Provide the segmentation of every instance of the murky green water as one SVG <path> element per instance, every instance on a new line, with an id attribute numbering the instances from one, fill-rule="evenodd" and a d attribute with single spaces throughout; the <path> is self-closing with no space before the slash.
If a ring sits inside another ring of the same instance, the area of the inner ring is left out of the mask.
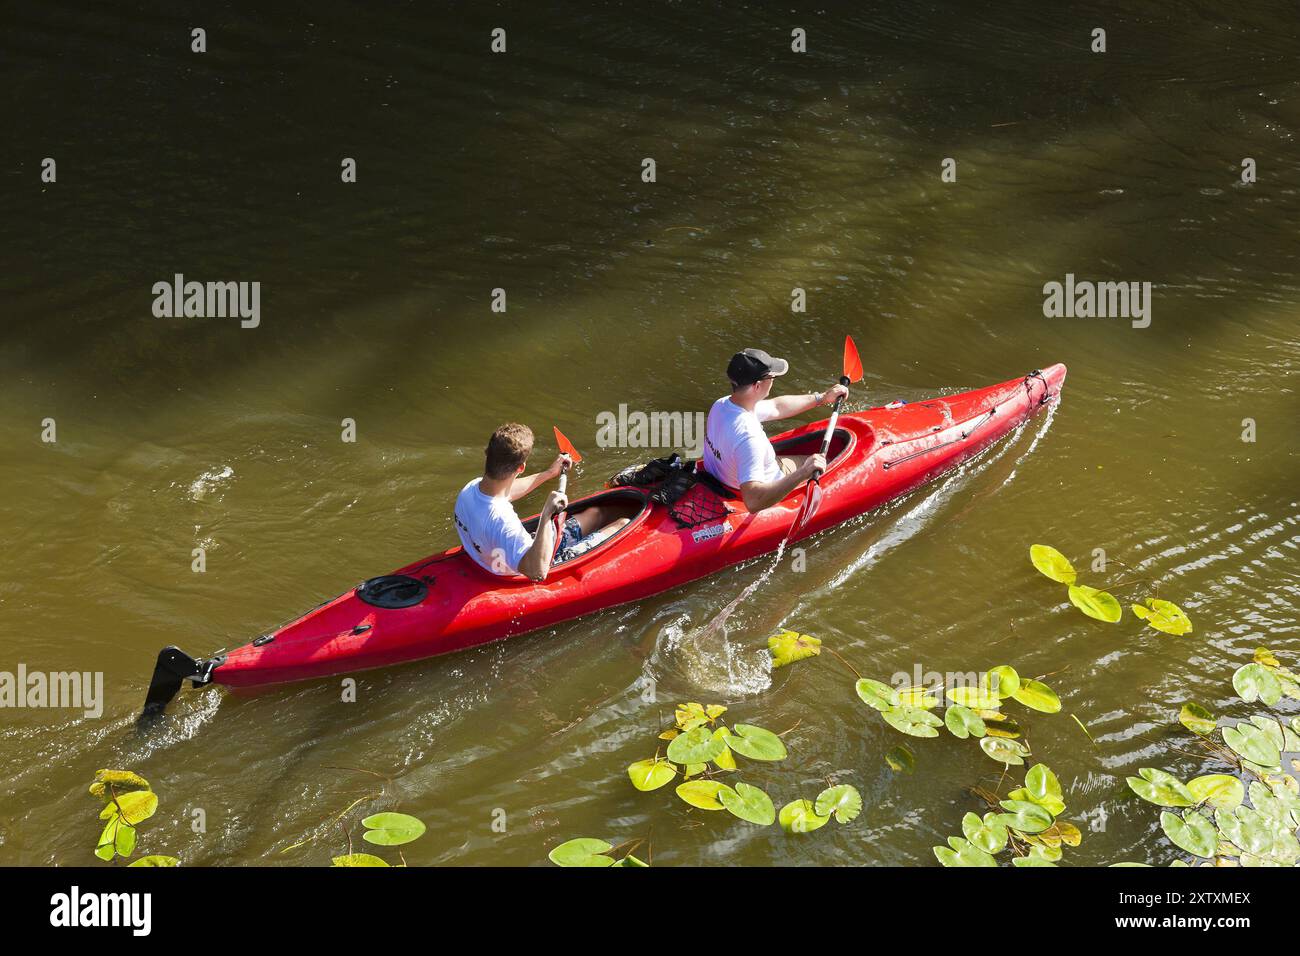
<path id="1" fill-rule="evenodd" d="M 1015 3 L 984 11 L 946 2 L 800 14 L 719 4 L 613 4 L 580 13 L 329 5 L 306 14 L 154 13 L 128 21 L 90 4 L 30 9 L 7 28 L 2 297 L 0 669 L 103 671 L 106 699 L 101 719 L 52 710 L 3 710 L 0 862 L 86 864 L 96 830 L 84 786 L 99 766 L 129 766 L 151 779 L 164 800 L 140 847 L 198 864 L 322 864 L 348 844 L 333 817 L 360 797 L 421 816 L 430 832 L 405 853 L 410 863 L 535 863 L 568 837 L 650 838 L 656 863 L 925 863 L 999 769 L 968 740 L 912 740 L 917 772 L 896 776 L 882 756 L 903 739 L 854 698 L 851 674 L 828 654 L 767 677 L 755 648 L 778 625 L 817 635 L 870 676 L 1015 665 L 1025 674 L 1050 674 L 1067 713 L 1026 719 L 1030 745 L 1066 785 L 1067 815 L 1086 827 L 1076 864 L 1171 857 L 1153 809 L 1128 794 L 1122 778 L 1149 764 L 1191 775 L 1216 765 L 1173 753 L 1185 734 L 1168 726 L 1186 698 L 1236 716 L 1227 676 L 1261 644 L 1300 655 L 1296 423 L 1300 86 L 1294 13 L 1286 3 L 1145 5 L 1131 11 Z M 727 651 L 693 646 L 689 636 L 767 568 L 760 562 L 651 600 L 459 656 L 360 676 L 358 702 L 344 705 L 333 680 L 246 697 L 186 693 L 165 730 L 143 739 L 132 728 L 157 648 L 173 642 L 196 654 L 239 643 L 352 584 L 454 542 L 449 502 L 478 466 L 486 433 L 507 418 L 560 427 L 589 454 L 578 492 L 654 450 L 594 448 L 599 411 L 707 409 L 731 351 L 752 342 L 791 359 L 791 390 L 827 383 L 846 332 L 858 339 L 868 374 L 858 407 L 989 384 L 1059 360 L 1071 367 L 1062 406 L 956 474 L 810 543 L 805 573 L 779 568 L 729 622 Z M 688 809 L 670 791 L 635 793 L 624 767 L 649 755 L 677 699 L 725 702 L 736 719 L 789 732 L 790 760 L 748 774 L 779 802 L 816 794 L 827 778 L 859 786 L 868 806 L 857 822 L 801 838 Z M 1051 542 L 1084 565 L 1096 547 L 1150 579 L 1194 617 L 1190 638 L 1086 620 L 1028 565 L 1027 546 Z M 153 318 L 151 285 L 173 277 L 262 282 L 262 321 Z M 1065 277 L 1153 282 L 1152 321 L 1043 318 L 1042 285 Z M 193 25 L 208 29 L 208 53 L 187 52 Z M 494 26 L 508 29 L 508 54 L 487 53 Z M 808 30 L 809 53 L 789 53 L 791 27 Z M 1092 27 L 1108 29 L 1108 53 L 1087 51 Z M 339 183 L 341 158 L 357 158 L 358 183 Z M 808 290 L 807 315 L 789 311 L 794 286 Z M 1259 182 L 1240 184 L 1242 158 L 1257 160 Z M 58 183 L 40 183 L 43 157 L 57 159 Z M 489 311 L 492 289 L 507 289 L 508 313 Z M 207 548 L 207 573 L 191 573 L 191 549 Z M 341 419 L 356 419 L 359 441 L 339 441 Z M 939 181 L 944 157 L 957 159 L 957 183 Z M 642 158 L 656 158 L 658 182 L 641 182 Z M 58 443 L 40 442 L 44 418 L 56 420 Z"/>

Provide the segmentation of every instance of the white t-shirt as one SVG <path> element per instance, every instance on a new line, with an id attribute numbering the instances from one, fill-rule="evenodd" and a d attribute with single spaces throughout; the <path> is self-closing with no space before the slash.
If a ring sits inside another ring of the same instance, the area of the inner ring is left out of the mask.
<path id="1" fill-rule="evenodd" d="M 748 481 L 772 481 L 781 477 L 774 447 L 761 426 L 761 422 L 775 419 L 779 411 L 772 400 L 758 401 L 753 412 L 743 409 L 726 396 L 715 401 L 708 414 L 705 433 L 704 468 L 727 487 L 738 489 Z"/>
<path id="2" fill-rule="evenodd" d="M 533 536 L 527 532 L 509 500 L 504 497 L 486 495 L 479 488 L 481 478 L 467 483 L 457 497 L 454 512 L 458 534 L 467 554 L 486 570 L 499 575 L 510 575 L 518 573 L 519 562 L 534 542 Z"/>

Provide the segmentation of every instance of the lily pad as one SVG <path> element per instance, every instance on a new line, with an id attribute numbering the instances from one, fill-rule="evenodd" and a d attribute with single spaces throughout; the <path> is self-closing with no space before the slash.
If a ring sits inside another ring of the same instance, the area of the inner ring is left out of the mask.
<path id="1" fill-rule="evenodd" d="M 381 858 L 368 853 L 354 853 L 345 855 L 333 857 L 331 862 L 334 867 L 390 867 L 390 864 Z M 143 864 L 145 859 L 151 859 L 147 857 L 132 864 L 132 866 Z"/>
<path id="2" fill-rule="evenodd" d="M 857 681 L 855 685 L 855 690 L 862 701 L 878 711 L 884 711 L 892 707 L 897 707 L 900 703 L 897 691 L 889 685 L 873 679 L 864 678 Z"/>
<path id="3" fill-rule="evenodd" d="M 1259 765 L 1269 767 L 1280 766 L 1281 755 L 1280 750 L 1270 739 L 1269 734 L 1250 723 L 1243 722 L 1233 727 L 1225 727 L 1222 732 L 1224 742 L 1235 752 L 1247 760 Z"/>
<path id="4" fill-rule="evenodd" d="M 676 775 L 676 769 L 670 761 L 660 758 L 655 758 L 635 762 L 628 767 L 628 773 L 634 787 L 640 791 L 650 791 L 660 788 L 673 780 Z"/>
<path id="5" fill-rule="evenodd" d="M 737 782 L 733 788 L 724 788 L 718 792 L 718 799 L 729 812 L 743 820 L 763 826 L 772 824 L 776 819 L 776 811 L 770 798 L 763 790 L 742 782 Z"/>
<path id="6" fill-rule="evenodd" d="M 414 817 L 403 813 L 383 812 L 363 819 L 362 824 L 368 829 L 362 835 L 364 840 L 375 845 L 397 846 L 409 843 L 419 838 L 426 831 L 425 823 Z"/>
<path id="7" fill-rule="evenodd" d="M 946 709 L 944 716 L 944 722 L 950 732 L 959 739 L 965 739 L 969 736 L 980 738 L 986 736 L 986 726 L 984 722 L 974 711 L 967 707 L 959 704 L 953 704 Z"/>
<path id="8" fill-rule="evenodd" d="M 1056 693 L 1047 685 L 1036 680 L 1022 678 L 1020 685 L 1012 696 L 1016 701 L 1033 710 L 1045 713 L 1058 713 L 1061 709 L 1061 703 Z"/>
<path id="9" fill-rule="evenodd" d="M 839 824 L 848 824 L 860 814 L 863 804 L 862 798 L 858 790 L 851 785 L 841 784 L 823 790 L 816 799 L 813 810 L 817 816 L 827 816 L 834 815 Z"/>
<path id="10" fill-rule="evenodd" d="M 734 734 L 727 738 L 726 744 L 733 751 L 753 760 L 766 761 L 775 761 L 784 759 L 787 755 L 787 751 L 781 739 L 775 734 L 758 726 L 743 724 L 734 724 Z"/>
<path id="11" fill-rule="evenodd" d="M 768 647 L 772 657 L 772 665 L 774 669 L 821 654 L 821 639 L 807 635 L 803 635 L 791 630 L 786 630 L 768 638 Z"/>
<path id="12" fill-rule="evenodd" d="M 110 803 L 105 806 L 99 815 L 102 820 L 119 816 L 119 807 L 121 818 L 128 824 L 133 826 L 153 816 L 158 806 L 158 796 L 150 790 L 137 790 L 117 795 L 116 803 Z"/>
<path id="13" fill-rule="evenodd" d="M 1040 763 L 1034 765 L 1026 774 L 1024 789 L 1030 801 L 1042 806 L 1055 816 L 1064 811 L 1063 793 L 1057 777 L 1045 764 Z"/>
<path id="14" fill-rule="evenodd" d="M 1209 710 L 1196 702 L 1188 701 L 1182 705 L 1179 716 L 1179 722 L 1189 730 L 1200 735 L 1208 735 L 1216 729 L 1217 721 Z"/>
<path id="15" fill-rule="evenodd" d="M 175 857 L 163 855 L 148 855 L 140 858 L 127 865 L 131 867 L 140 867 L 144 868 L 157 867 L 177 867 L 179 864 L 179 859 Z"/>
<path id="16" fill-rule="evenodd" d="M 1030 553 L 1031 561 L 1036 569 L 1053 581 L 1070 585 L 1074 584 L 1078 574 L 1067 558 L 1058 550 L 1050 546 L 1036 544 L 1031 546 Z"/>
<path id="17" fill-rule="evenodd" d="M 716 737 L 708 726 L 696 726 L 673 739 L 667 747 L 667 756 L 669 760 L 679 764 L 703 764 L 714 760 L 729 744 Z"/>
<path id="18" fill-rule="evenodd" d="M 897 693 L 900 706 L 927 709 L 931 709 L 937 706 L 940 702 L 939 698 L 930 693 L 926 687 L 913 686 L 899 689 Z"/>
<path id="19" fill-rule="evenodd" d="M 1029 750 L 1025 745 L 1015 740 L 991 736 L 987 736 L 979 741 L 981 748 L 990 758 L 1007 765 L 1023 765 L 1025 757 L 1029 755 Z"/>
<path id="20" fill-rule="evenodd" d="M 720 791 L 730 788 L 720 782 L 707 780 L 694 780 L 677 785 L 676 794 L 684 801 L 690 805 L 704 810 L 715 811 L 727 809 L 719 798 Z"/>
<path id="21" fill-rule="evenodd" d="M 729 747 L 724 746 L 722 752 L 712 760 L 717 769 L 727 771 L 735 771 L 738 767 Z M 715 739 L 723 740 L 725 745 L 727 738 L 731 737 L 731 732 L 725 725 L 715 729 L 713 735 Z"/>
<path id="22" fill-rule="evenodd" d="M 1013 696 L 1019 688 L 1021 682 L 1018 672 L 1009 665 L 999 665 L 989 670 L 985 676 L 985 685 L 1001 699 L 1006 699 Z"/>
<path id="23" fill-rule="evenodd" d="M 1029 834 L 1039 833 L 1053 826 L 1054 819 L 1051 813 L 1040 805 L 1028 801 L 1012 800 L 1003 800 L 999 805 L 1007 812 L 996 815 L 996 819 L 1010 829 Z"/>
<path id="24" fill-rule="evenodd" d="M 1253 656 L 1256 662 L 1269 667 L 1276 668 L 1280 667 L 1279 661 L 1269 648 L 1261 646 L 1256 648 Z"/>
<path id="25" fill-rule="evenodd" d="M 949 700 L 956 704 L 975 710 L 997 710 L 1001 705 L 1001 699 L 998 693 L 984 687 L 972 686 L 958 686 L 947 689 L 946 694 Z"/>
<path id="26" fill-rule="evenodd" d="M 706 706 L 696 702 L 678 704 L 675 713 L 675 718 L 678 728 L 683 731 L 690 731 L 706 724 L 711 724 L 728 709 L 724 706 L 712 704 Z"/>
<path id="27" fill-rule="evenodd" d="M 1192 633 L 1193 627 L 1187 615 L 1174 603 L 1156 598 L 1148 598 L 1145 607 L 1138 604 L 1130 605 L 1134 615 L 1143 620 L 1151 627 L 1161 632 L 1177 636 Z"/>
<path id="28" fill-rule="evenodd" d="M 778 818 L 783 829 L 791 833 L 804 833 L 813 831 L 823 826 L 829 821 L 830 817 L 816 814 L 813 802 L 805 799 L 797 799 L 789 803 L 782 808 Z"/>
<path id="29" fill-rule="evenodd" d="M 1245 790 L 1241 781 L 1232 775 L 1224 774 L 1210 774 L 1196 777 L 1187 782 L 1187 789 L 1198 804 L 1204 803 L 1215 809 L 1233 810 L 1243 802 Z"/>
<path id="30" fill-rule="evenodd" d="M 996 862 L 990 854 L 965 839 L 956 837 L 949 837 L 949 847 L 934 847 L 933 852 L 940 863 L 946 867 L 996 867 Z"/>
<path id="31" fill-rule="evenodd" d="M 1161 826 L 1165 833 L 1175 845 L 1199 857 L 1210 859 L 1216 855 L 1218 836 L 1215 826 L 1207 818 L 1197 811 L 1189 809 L 1183 817 L 1165 810 L 1160 815 Z"/>
<path id="32" fill-rule="evenodd" d="M 561 844 L 550 851 L 547 858 L 560 867 L 612 867 L 616 861 L 611 857 L 602 855 L 614 847 L 606 841 L 589 838 L 578 838 Z"/>
<path id="33" fill-rule="evenodd" d="M 1193 806 L 1198 802 L 1185 784 L 1167 772 L 1154 768 L 1139 768 L 1139 777 L 1127 777 L 1127 785 L 1140 797 L 1159 806 L 1176 808 Z"/>
<path id="34" fill-rule="evenodd" d="M 1107 592 L 1085 585 L 1070 585 L 1068 594 L 1071 602 L 1088 616 L 1107 623 L 1117 623 L 1122 618 L 1122 607 L 1116 598 Z"/>
<path id="35" fill-rule="evenodd" d="M 1249 703 L 1259 700 L 1271 707 L 1282 698 L 1282 687 L 1276 675 L 1264 665 L 1253 662 L 1236 669 L 1232 679 L 1233 687 L 1242 700 Z"/>
<path id="36" fill-rule="evenodd" d="M 976 847 L 990 854 L 998 853 L 1005 848 L 1008 841 L 1008 830 L 995 813 L 988 813 L 982 818 L 971 811 L 963 816 L 962 827 L 965 838 Z"/>
<path id="37" fill-rule="evenodd" d="M 926 709 L 898 706 L 882 711 L 882 717 L 893 727 L 903 733 L 916 737 L 929 738 L 938 736 L 937 728 L 943 725 L 943 720 Z"/>

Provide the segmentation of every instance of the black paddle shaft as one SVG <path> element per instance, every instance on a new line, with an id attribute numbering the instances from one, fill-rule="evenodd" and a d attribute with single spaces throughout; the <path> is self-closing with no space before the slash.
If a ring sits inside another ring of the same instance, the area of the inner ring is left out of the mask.
<path id="1" fill-rule="evenodd" d="M 835 426 L 841 406 L 846 396 L 841 396 L 835 400 L 833 407 L 832 414 L 829 420 L 826 432 L 821 446 L 820 453 L 823 457 L 827 455 L 832 439 Z M 839 383 L 847 388 L 851 383 L 849 379 L 845 376 L 840 376 Z"/>

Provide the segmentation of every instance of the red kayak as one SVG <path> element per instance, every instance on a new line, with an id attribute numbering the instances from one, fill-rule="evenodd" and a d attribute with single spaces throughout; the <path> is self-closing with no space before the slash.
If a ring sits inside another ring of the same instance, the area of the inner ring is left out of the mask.
<path id="1" fill-rule="evenodd" d="M 602 609 L 651 596 L 775 550 L 790 533 L 806 492 L 802 487 L 773 508 L 750 514 L 740 499 L 698 482 L 671 506 L 650 500 L 651 488 L 613 488 L 570 502 L 570 514 L 594 502 L 619 506 L 630 520 L 624 528 L 590 551 L 555 566 L 540 584 L 521 576 L 501 577 L 484 570 L 457 547 L 368 581 L 253 642 L 208 659 L 195 660 L 172 646 L 161 651 L 146 703 L 146 714 L 159 713 L 187 678 L 196 686 L 212 682 L 241 687 L 317 678 L 427 658 L 540 629 Z M 795 541 L 818 533 L 896 498 L 952 468 L 1007 434 L 1059 396 L 1067 369 L 1059 364 L 994 386 L 941 398 L 841 415 L 832 439 L 819 509 L 791 537 Z M 818 451 L 826 422 L 803 425 L 772 439 L 780 455 L 803 455 Z M 535 529 L 536 516 L 524 524 Z"/>

